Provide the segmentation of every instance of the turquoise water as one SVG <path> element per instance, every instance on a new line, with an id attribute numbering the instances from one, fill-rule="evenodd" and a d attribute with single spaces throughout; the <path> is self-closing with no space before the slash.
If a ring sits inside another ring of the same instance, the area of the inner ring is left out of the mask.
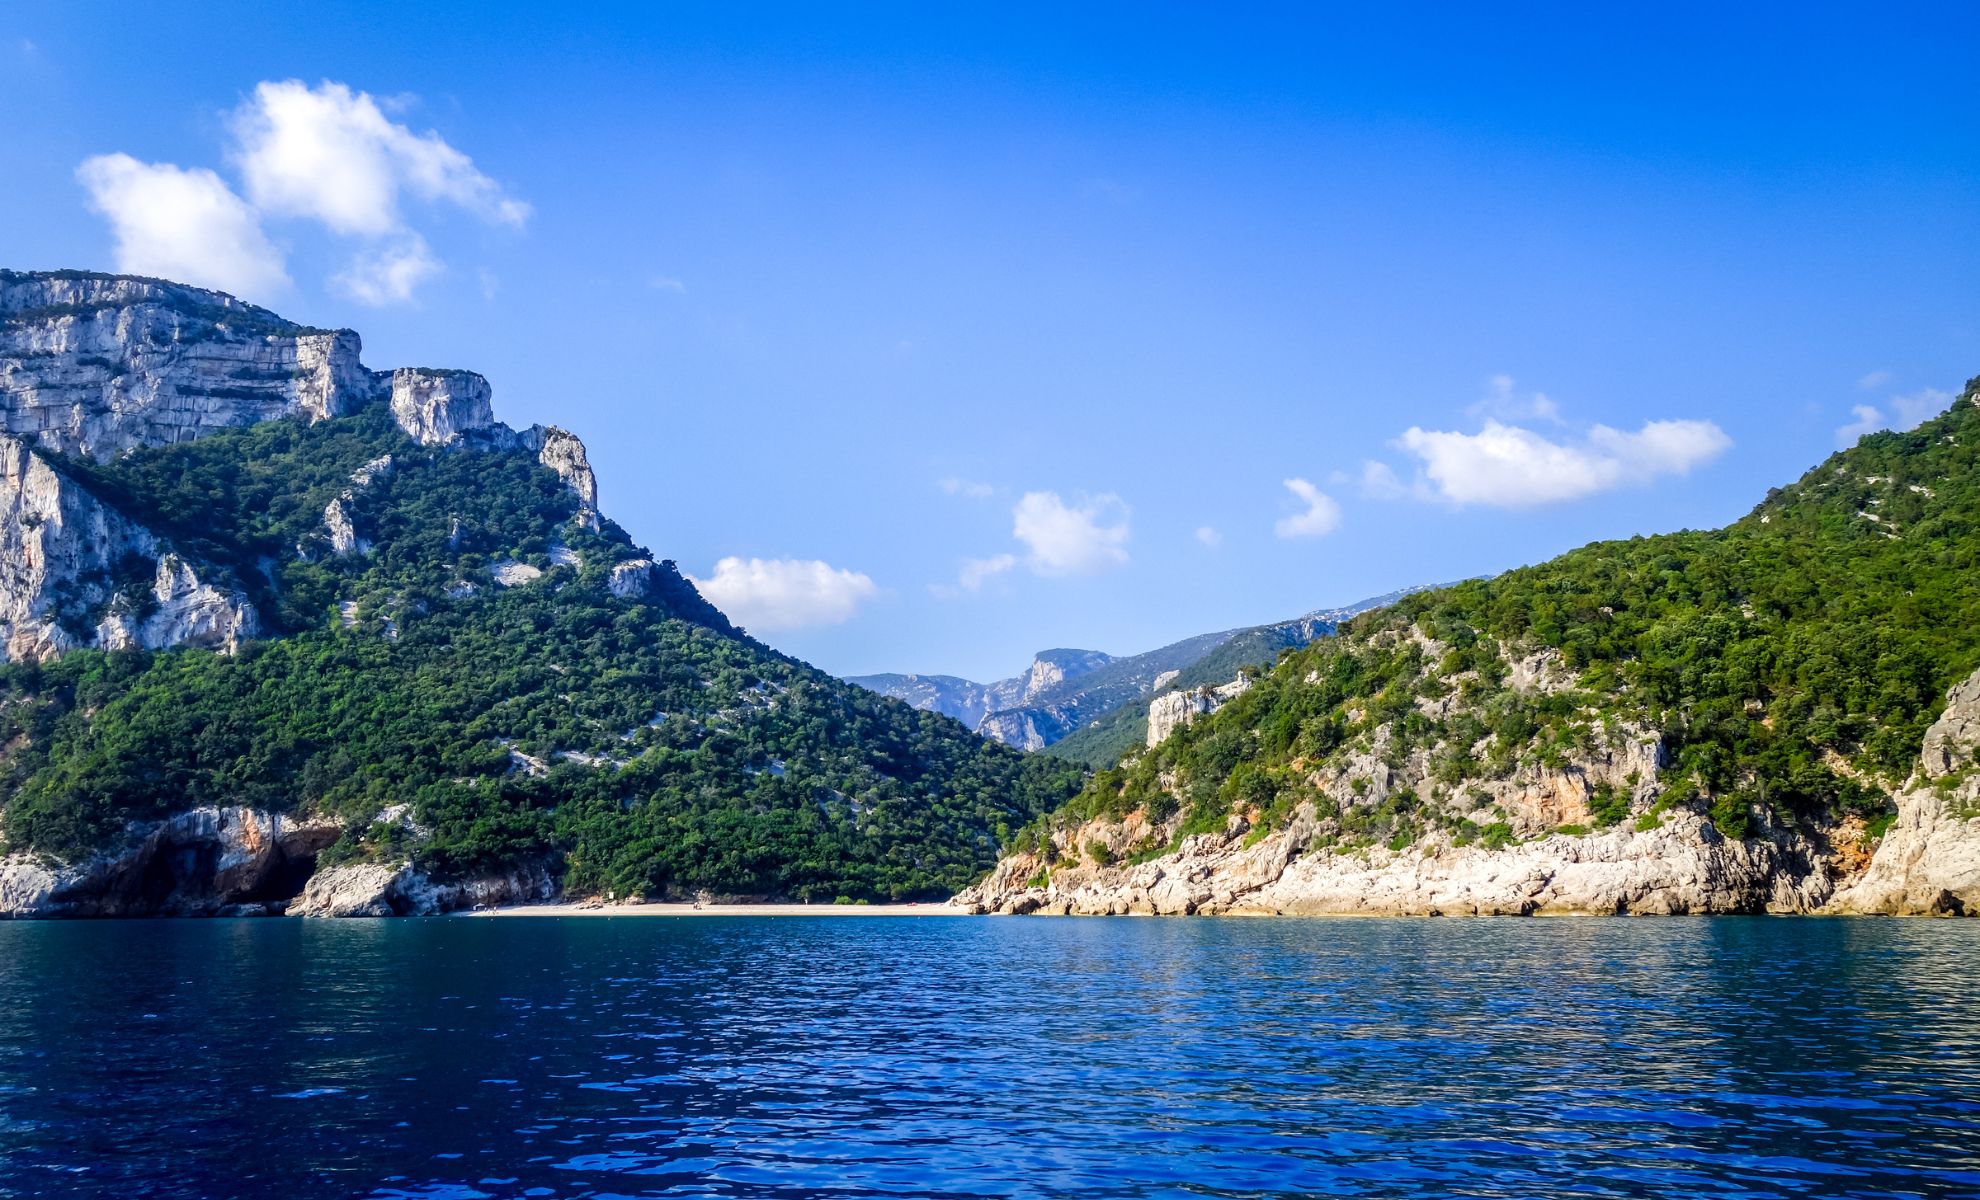
<path id="1" fill-rule="evenodd" d="M 1727 919 L 1521 921 L 872 919 L 796 918 L 98 922 L 0 925 L 0 1195 L 105 1197 L 1626 1196 L 1980 1196 L 1980 922 Z"/>

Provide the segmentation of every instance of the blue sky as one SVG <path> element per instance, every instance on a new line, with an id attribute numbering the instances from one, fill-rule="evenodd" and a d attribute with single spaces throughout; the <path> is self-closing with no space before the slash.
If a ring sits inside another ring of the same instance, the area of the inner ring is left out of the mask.
<path id="1" fill-rule="evenodd" d="M 1916 420 L 1980 370 L 1980 90 L 1972 82 L 1980 9 L 1959 4 L 1491 11 L 1123 6 L 674 6 L 561 14 L 523 6 L 153 6 L 127 20 L 55 4 L 0 13 L 0 115 L 8 132 L 8 186 L 0 191 L 0 265 L 113 269 L 183 261 L 294 319 L 360 329 L 370 365 L 464 366 L 486 373 L 509 423 L 557 422 L 586 438 L 608 513 L 780 646 L 840 673 L 896 669 L 1000 677 L 1050 645 L 1132 652 L 1211 629 L 1275 619 L 1408 584 L 1497 571 L 1602 538 L 1724 523 L 1865 427 Z"/>

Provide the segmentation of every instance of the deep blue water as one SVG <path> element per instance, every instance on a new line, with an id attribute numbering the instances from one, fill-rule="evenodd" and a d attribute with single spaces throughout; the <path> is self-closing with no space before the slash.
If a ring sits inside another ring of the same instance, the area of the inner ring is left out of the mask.
<path id="1" fill-rule="evenodd" d="M 502 920 L 105 922 L 0 925 L 0 1195 L 125 1197 L 908 1196 L 1980 1196 L 1980 922 L 1779 919 L 1423 920 L 599 918 Z"/>

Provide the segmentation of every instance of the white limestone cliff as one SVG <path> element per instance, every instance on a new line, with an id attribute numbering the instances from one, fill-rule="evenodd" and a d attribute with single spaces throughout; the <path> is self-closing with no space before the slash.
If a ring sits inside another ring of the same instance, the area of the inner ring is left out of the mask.
<path id="1" fill-rule="evenodd" d="M 576 518 L 581 525 L 594 531 L 600 528 L 601 518 L 598 509 L 598 485 L 582 442 L 576 435 L 557 427 L 537 425 L 520 435 L 523 446 L 535 452 L 540 463 L 558 475 L 579 499 L 580 508 Z"/>
<path id="2" fill-rule="evenodd" d="M 608 587 L 611 594 L 623 598 L 632 598 L 644 594 L 651 586 L 656 565 L 651 559 L 639 558 L 616 563 L 612 568 L 609 576 Z"/>
<path id="3" fill-rule="evenodd" d="M 104 461 L 133 446 L 159 445 L 192 439 L 214 430 L 287 416 L 313 421 L 352 412 L 374 395 L 375 383 L 359 362 L 360 341 L 355 332 L 306 329 L 224 295 L 153 280 L 74 273 L 32 275 L 0 271 L 0 429 L 54 451 Z"/>
<path id="4" fill-rule="evenodd" d="M 229 651 L 258 628 L 255 612 L 245 595 L 204 582 L 190 564 L 162 547 L 158 538 L 107 506 L 18 438 L 0 434 L 0 648 L 9 661 L 42 661 L 77 646 L 158 648 L 186 643 Z"/>
<path id="5" fill-rule="evenodd" d="M 598 486 L 581 440 L 564 430 L 540 425 L 519 433 L 494 420 L 488 380 L 470 371 L 411 369 L 374 374 L 363 367 L 356 333 L 302 327 L 227 295 L 157 280 L 79 272 L 26 273 L 0 271 L 0 657 L 38 662 L 79 646 L 161 648 L 184 643 L 229 651 L 260 627 L 247 595 L 206 577 L 214 572 L 177 554 L 169 539 L 106 503 L 59 465 L 61 455 L 107 461 L 132 448 L 168 445 L 275 418 L 319 422 L 382 401 L 404 433 L 420 445 L 529 452 L 564 481 L 579 501 L 578 522 L 599 529 Z M 352 485 L 325 506 L 320 538 L 305 538 L 295 553 L 349 555 L 367 552 L 357 503 L 367 486 L 394 466 L 388 454 L 353 473 Z"/>
<path id="6" fill-rule="evenodd" d="M 1249 689 L 1252 683 L 1249 677 L 1241 676 L 1224 685 L 1168 692 L 1154 697 L 1148 708 L 1146 745 L 1151 748 L 1158 745 L 1179 727 L 1190 724 L 1200 717 L 1214 712 L 1224 704 Z"/>
<path id="7" fill-rule="evenodd" d="M 418 368 L 400 368 L 391 372 L 389 405 L 394 419 L 400 429 L 420 445 L 435 446 L 458 442 L 472 433 L 493 429 L 497 425 L 492 410 L 490 386 L 485 378 L 471 371 Z"/>

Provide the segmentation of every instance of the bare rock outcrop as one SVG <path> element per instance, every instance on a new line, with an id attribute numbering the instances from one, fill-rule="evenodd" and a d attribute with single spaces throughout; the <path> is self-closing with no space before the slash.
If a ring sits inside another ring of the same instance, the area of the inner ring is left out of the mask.
<path id="1" fill-rule="evenodd" d="M 1525 768 L 1476 789 L 1477 819 L 1501 818 L 1497 846 L 1436 830 L 1403 846 L 1341 845 L 1331 824 L 1307 801 L 1281 827 L 1259 832 L 1239 813 L 1219 832 L 1193 835 L 1151 861 L 1113 864 L 1169 837 L 1178 822 L 1151 823 L 1141 811 L 1054 831 L 1038 850 L 1009 855 L 954 903 L 970 911 L 1021 914 L 1209 914 L 1222 913 L 1452 915 L 1775 913 L 1980 914 L 1980 671 L 1951 690 L 1944 713 L 1925 737 L 1918 770 L 1897 796 L 1898 817 L 1866 863 L 1844 826 L 1827 832 L 1776 827 L 1757 809 L 1752 837 L 1728 839 L 1692 803 L 1660 803 L 1661 740 L 1653 731 L 1626 726 L 1600 732 L 1573 758 L 1555 767 Z M 1379 729 L 1368 750 L 1349 754 L 1314 781 L 1329 804 L 1377 801 L 1393 790 L 1426 786 L 1421 752 L 1394 763 Z M 1577 827 L 1598 787 L 1627 808 L 1628 820 L 1590 832 Z M 1518 685 L 1538 690 L 1563 686 L 1554 665 L 1535 656 L 1522 661 Z"/>
<path id="2" fill-rule="evenodd" d="M 539 462 L 557 474 L 578 498 L 581 505 L 576 519 L 586 528 L 598 530 L 601 520 L 598 508 L 598 485 L 582 442 L 576 435 L 557 427 L 538 425 L 519 435 L 522 445 L 536 453 Z"/>
<path id="3" fill-rule="evenodd" d="M 164 820 L 133 826 L 121 847 L 64 865 L 25 853 L 0 857 L 0 918 L 253 914 L 279 912 L 313 869 L 317 854 L 337 838 L 342 826 L 334 820 L 298 819 L 252 809 L 204 807 L 183 812 Z"/>
<path id="4" fill-rule="evenodd" d="M 1652 829 L 1621 828 L 1584 836 L 1559 833 L 1499 849 L 1457 844 L 1441 833 L 1399 851 L 1378 846 L 1342 851 L 1312 845 L 1315 823 L 1308 813 L 1253 843 L 1242 821 L 1222 833 L 1192 836 L 1173 853 L 1137 866 L 1101 866 L 1072 850 L 1055 866 L 1029 854 L 1010 856 L 979 885 L 960 894 L 954 903 L 979 912 L 1071 914 L 1504 915 L 1813 912 L 1829 898 L 1831 886 L 1814 846 L 1790 835 L 1735 841 L 1721 836 L 1706 818 L 1676 813 Z"/>
<path id="5" fill-rule="evenodd" d="M 1834 904 L 1836 911 L 1862 913 L 1980 915 L 1980 771 L 1976 771 L 1976 757 L 1980 757 L 1980 671 L 1951 689 L 1944 712 L 1925 735 L 1918 769 L 1897 797 L 1898 813 L 1861 877 L 1837 895 Z"/>
<path id="6" fill-rule="evenodd" d="M 451 882 L 435 882 L 411 864 L 354 863 L 331 866 L 312 876 L 299 897 L 287 907 L 287 915 L 324 918 L 436 915 L 459 909 L 543 901 L 557 896 L 556 880 L 538 866 L 519 868 L 510 872 Z"/>
<path id="7" fill-rule="evenodd" d="M 229 651 L 259 627 L 255 611 L 244 594 L 205 582 L 188 562 L 165 548 L 155 535 L 116 512 L 19 438 L 0 434 L 0 648 L 9 661 L 42 661 L 77 646 L 158 648 L 186 643 Z"/>
<path id="8" fill-rule="evenodd" d="M 1160 744 L 1177 729 L 1213 712 L 1251 687 L 1250 677 L 1240 676 L 1230 682 L 1219 686 L 1173 691 L 1156 696 L 1150 703 L 1148 711 L 1146 745 L 1151 748 Z"/>
<path id="9" fill-rule="evenodd" d="M 632 598 L 645 594 L 652 585 L 656 564 L 649 558 L 639 558 L 619 562 L 613 565 L 609 574 L 608 587 L 611 594 L 623 598 Z"/>
<path id="10" fill-rule="evenodd" d="M 0 271 L 0 429 L 55 451 L 104 461 L 131 447 L 176 443 L 216 430 L 288 416 L 313 421 L 346 414 L 370 400 L 376 383 L 359 361 L 360 341 L 355 332 L 308 329 L 220 293 L 155 280 L 74 272 L 31 274 Z"/>
<path id="11" fill-rule="evenodd" d="M 421 445 L 435 446 L 459 442 L 469 434 L 493 429 L 496 425 L 491 403 L 491 389 L 486 378 L 472 371 L 422 368 L 398 368 L 391 373 L 389 404 L 394 419 L 402 431 Z"/>

